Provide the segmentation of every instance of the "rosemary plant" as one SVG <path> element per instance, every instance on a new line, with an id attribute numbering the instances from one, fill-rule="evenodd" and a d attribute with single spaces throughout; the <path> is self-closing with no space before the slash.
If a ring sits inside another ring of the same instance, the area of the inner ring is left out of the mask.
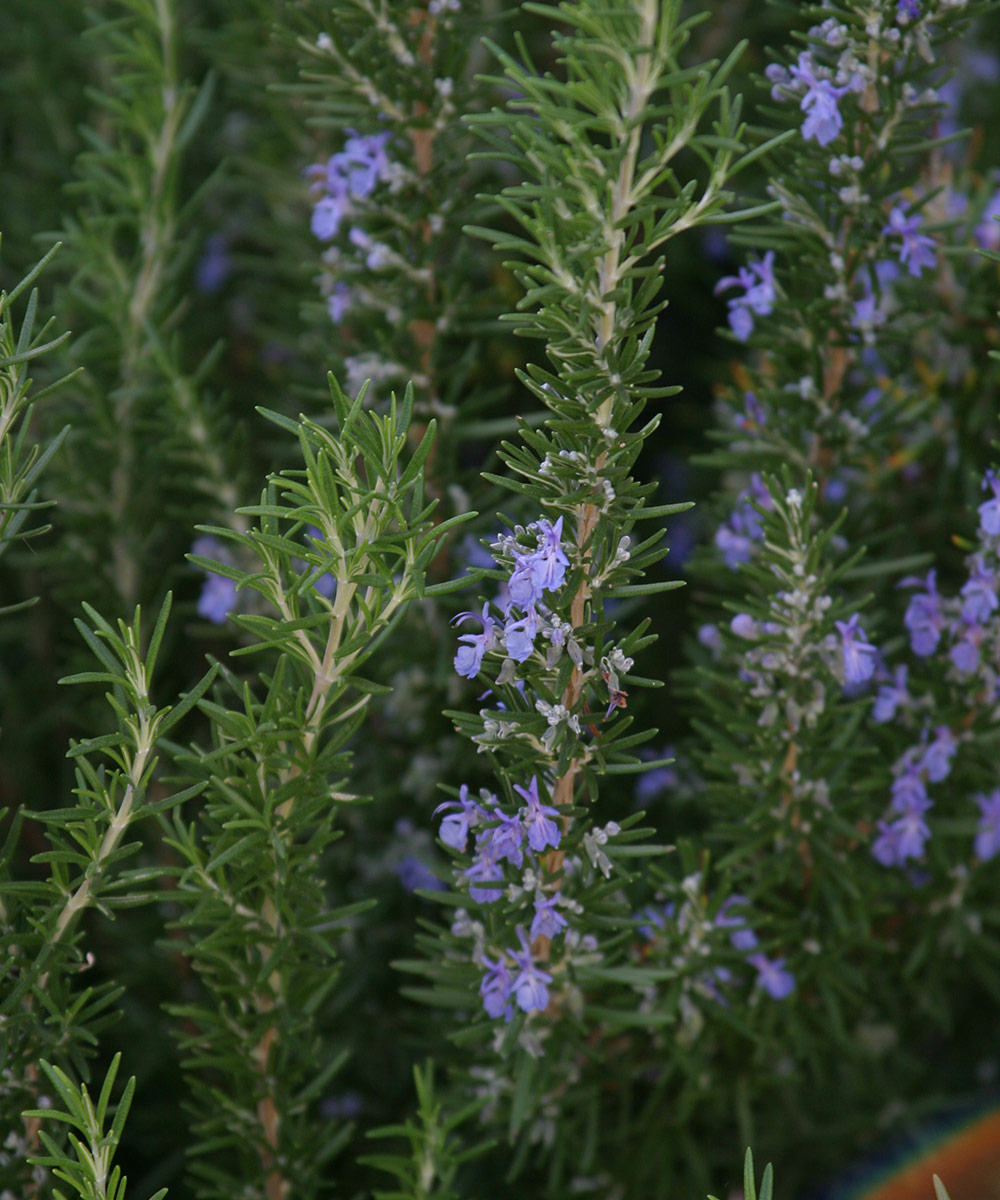
<path id="1" fill-rule="evenodd" d="M 809 1196 L 888 1132 L 988 1103 L 995 1067 L 1000 781 L 1000 33 L 993 0 L 12 0 L 0 14 L 0 1200 Z"/>

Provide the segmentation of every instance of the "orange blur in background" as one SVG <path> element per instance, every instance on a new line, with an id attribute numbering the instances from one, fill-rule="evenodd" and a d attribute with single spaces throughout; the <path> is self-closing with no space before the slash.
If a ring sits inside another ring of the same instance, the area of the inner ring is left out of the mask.
<path id="1" fill-rule="evenodd" d="M 936 1200 L 932 1176 L 938 1175 L 947 1189 L 951 1200 L 1000 1200 L 1000 1108 L 974 1119 L 964 1127 L 920 1151 L 918 1156 L 873 1185 L 868 1183 L 863 1190 L 852 1193 L 850 1200 Z"/>

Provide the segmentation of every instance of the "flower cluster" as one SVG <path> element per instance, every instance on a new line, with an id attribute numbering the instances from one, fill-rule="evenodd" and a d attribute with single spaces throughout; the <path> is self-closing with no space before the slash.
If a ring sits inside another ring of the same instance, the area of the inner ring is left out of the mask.
<path id="1" fill-rule="evenodd" d="M 931 832 L 923 817 L 932 804 L 926 789 L 926 782 L 942 782 L 951 772 L 951 760 L 959 744 L 945 725 L 934 729 L 934 740 L 929 742 L 927 729 L 920 745 L 909 748 L 893 766 L 894 779 L 892 787 L 891 821 L 882 820 L 878 822 L 879 835 L 872 847 L 873 856 L 884 866 L 901 866 L 910 858 L 920 858 Z"/>
<path id="2" fill-rule="evenodd" d="M 755 546 L 763 537 L 763 529 L 759 513 L 754 504 L 767 511 L 772 509 L 771 496 L 758 472 L 751 474 L 750 485 L 739 493 L 736 506 L 727 520 L 717 530 L 714 540 L 727 566 L 733 570 L 752 559 Z"/>
<path id="3" fill-rule="evenodd" d="M 691 1040 L 700 1032 L 703 1020 L 698 1002 L 702 998 L 718 1004 L 728 1005 L 734 990 L 745 981 L 745 975 L 722 962 L 706 968 L 706 958 L 731 959 L 733 950 L 756 972 L 753 983 L 765 994 L 776 1000 L 786 999 L 795 990 L 796 982 L 783 957 L 771 958 L 760 951 L 758 939 L 746 916 L 749 898 L 741 894 L 731 894 L 712 915 L 710 901 L 704 892 L 701 872 L 694 872 L 672 887 L 678 898 L 663 904 L 647 905 L 636 917 L 638 931 L 648 944 L 641 949 L 642 956 L 662 954 L 683 979 L 680 1006 L 683 1036 Z M 643 1001 L 647 1010 L 656 1002 L 654 988 Z"/>
<path id="4" fill-rule="evenodd" d="M 966 558 L 967 578 L 957 594 L 948 598 L 938 591 L 936 570 L 930 570 L 925 578 L 906 577 L 899 586 L 914 588 L 904 618 L 912 653 L 920 660 L 941 663 L 956 702 L 969 713 L 965 726 L 980 713 L 992 721 L 1000 695 L 1000 623 L 995 618 L 1000 608 L 1000 480 L 994 470 L 987 470 L 981 486 L 992 495 L 979 506 L 979 535 L 977 547 Z M 878 821 L 879 835 L 871 848 L 876 859 L 885 866 L 897 866 L 921 857 L 932 832 L 924 816 L 932 806 L 926 784 L 945 781 L 951 772 L 951 761 L 960 743 L 969 737 L 968 732 L 955 733 L 946 725 L 931 726 L 929 714 L 936 706 L 931 690 L 915 696 L 916 686 L 905 663 L 890 675 L 884 671 L 872 715 L 877 724 L 899 722 L 920 727 L 920 741 L 906 749 L 894 763 L 889 818 Z M 997 851 L 993 838 L 994 800 L 980 796 L 981 823 L 975 849 L 980 858 L 992 857 Z"/>
<path id="5" fill-rule="evenodd" d="M 513 814 L 504 811 L 495 795 L 484 790 L 474 799 L 464 784 L 456 800 L 447 801 L 434 811 L 443 814 L 439 831 L 440 840 L 451 849 L 464 854 L 471 838 L 473 846 L 471 865 L 457 870 L 460 885 L 467 887 L 471 899 L 482 905 L 492 905 L 504 897 L 525 909 L 523 921 L 513 918 L 520 949 L 508 948 L 489 958 L 481 936 L 472 956 L 483 971 L 480 992 L 484 1008 L 491 1017 L 513 1018 L 512 997 L 523 1012 L 547 1009 L 552 976 L 534 961 L 550 961 L 552 940 L 569 928 L 565 913 L 579 911 L 579 905 L 546 880 L 548 868 L 542 854 L 559 849 L 563 836 L 558 809 L 542 801 L 536 776 L 525 786 L 513 784 L 513 789 L 524 802 Z M 607 875 L 611 864 L 600 847 L 619 830 L 613 823 L 589 834 L 594 845 L 585 845 L 593 864 Z"/>
<path id="6" fill-rule="evenodd" d="M 762 260 L 752 261 L 746 266 L 740 268 L 737 275 L 724 277 L 716 283 L 715 291 L 716 295 L 733 287 L 743 288 L 742 294 L 728 299 L 728 320 L 733 334 L 741 341 L 746 341 L 754 329 L 754 316 L 765 316 L 772 312 L 777 293 L 773 272 L 774 251 L 768 251 Z"/>
<path id="7" fill-rule="evenodd" d="M 434 813 L 447 812 L 441 823 L 439 835 L 443 843 L 463 853 L 471 831 L 478 829 L 472 865 L 463 872 L 470 885 L 470 895 L 479 902 L 491 902 L 501 898 L 501 888 L 490 886 L 504 881 L 503 861 L 507 861 L 520 870 L 524 863 L 525 845 L 536 853 L 559 846 L 561 836 L 559 825 L 550 818 L 559 816 L 556 809 L 540 802 L 537 779 L 533 777 L 527 788 L 514 784 L 514 789 L 526 802 L 515 816 L 506 815 L 499 806 L 496 796 L 488 793 L 480 795 L 480 802 L 470 799 L 468 785 L 462 786 L 458 800 L 444 802 Z"/>
<path id="8" fill-rule="evenodd" d="M 384 132 L 367 136 L 353 133 L 347 139 L 343 150 L 331 156 L 325 164 L 312 164 L 306 174 L 312 181 L 311 190 L 318 198 L 314 205 L 311 220 L 312 231 L 322 241 L 330 241 L 337 236 L 344 221 L 356 213 L 360 203 L 371 197 L 381 182 L 397 189 L 402 177 L 401 168 L 390 160 L 386 151 L 391 133 Z M 391 263 L 393 253 L 356 224 L 348 230 L 348 241 L 355 251 L 360 251 L 369 270 L 376 270 Z M 342 320 L 352 303 L 351 290 L 344 280 L 325 274 L 321 279 L 331 320 L 336 324 Z M 337 265 L 339 251 L 332 247 L 324 256 L 324 262 L 332 267 Z"/>
<path id="9" fill-rule="evenodd" d="M 924 219 L 920 214 L 905 213 L 900 205 L 896 205 L 890 210 L 888 222 L 882 231 L 884 235 L 899 239 L 898 248 L 899 263 L 906 265 L 910 276 L 919 277 L 924 267 L 933 268 L 937 263 L 936 245 L 933 239 L 919 231 Z"/>
<path id="10" fill-rule="evenodd" d="M 385 151 L 390 134 L 386 133 L 365 136 L 355 133 L 348 137 L 343 150 L 331 156 L 325 164 L 314 164 L 308 168 L 307 175 L 312 181 L 312 191 L 319 196 L 314 206 L 311 221 L 312 232 L 321 240 L 328 241 L 337 235 L 342 221 L 349 215 L 357 201 L 371 196 L 378 184 L 392 179 L 391 163 Z"/>
<path id="11" fill-rule="evenodd" d="M 966 559 L 967 579 L 957 596 L 945 599 L 937 590 L 936 571 L 932 569 L 925 578 L 907 577 L 899 585 L 918 588 L 910 599 L 904 619 L 913 653 L 922 659 L 934 655 L 943 636 L 949 644 L 948 655 L 955 678 L 962 681 L 978 680 L 990 700 L 1000 697 L 1000 632 L 993 617 L 1000 605 L 1000 556 L 1000 519 L 996 514 L 995 498 L 980 506 L 980 548 Z M 994 473 L 989 471 L 983 483 L 1000 495 L 1000 486 Z"/>
<path id="12" fill-rule="evenodd" d="M 932 59 L 927 26 L 928 19 L 964 8 L 966 0 L 939 0 L 926 6 L 930 11 L 924 12 L 918 0 L 900 0 L 891 16 L 871 9 L 863 26 L 854 26 L 830 16 L 808 30 L 809 48 L 798 53 L 796 61 L 787 66 L 775 62 L 764 71 L 772 86 L 771 95 L 775 101 L 798 100 L 803 116 L 801 136 L 825 147 L 836 141 L 844 129 L 846 118 L 839 105 L 846 97 L 871 112 L 875 103 L 873 92 L 885 63 L 892 63 L 902 72 L 908 57 L 916 55 L 927 62 Z M 902 108 L 926 104 L 936 98 L 904 85 L 898 99 Z"/>
<path id="13" fill-rule="evenodd" d="M 921 357 L 902 354 L 897 332 L 930 274 L 958 317 L 963 293 L 939 247 L 938 229 L 953 229 L 955 214 L 948 210 L 949 180 L 935 174 L 935 160 L 910 155 L 903 149 L 938 133 L 943 104 L 933 85 L 941 73 L 936 60 L 947 32 L 962 23 L 961 5 L 935 0 L 926 4 L 870 5 L 862 22 L 832 9 L 806 31 L 804 47 L 765 70 L 772 100 L 786 108 L 794 100 L 802 114 L 785 113 L 799 124 L 801 136 L 776 152 L 768 192 L 782 210 L 773 230 L 777 247 L 722 278 L 715 290 L 730 293 L 728 323 L 736 338 L 749 341 L 763 318 L 770 347 L 742 364 L 738 388 L 723 396 L 729 448 L 718 464 L 746 476 L 781 460 L 811 469 L 820 484 L 821 504 L 848 505 L 855 522 L 848 539 L 868 536 L 867 512 L 878 508 L 870 462 L 904 449 L 889 460 L 912 477 L 922 452 L 938 453 L 957 438 L 946 402 L 936 405 L 934 422 L 925 421 L 912 398 L 926 392 L 928 375 Z M 731 568 L 755 557 L 759 523 L 744 495 L 714 541 Z M 955 371 L 945 337 L 923 337 L 915 326 L 913 343 L 937 371 Z M 990 200 L 985 184 L 969 208 L 966 234 L 980 243 Z M 897 165 L 886 176 L 887 155 Z"/>
<path id="14" fill-rule="evenodd" d="M 809 31 L 809 37 L 838 53 L 832 66 L 819 61 L 813 50 L 805 50 L 800 53 L 796 62 L 787 68 L 780 64 L 770 64 L 765 73 L 772 86 L 772 98 L 779 101 L 791 98 L 798 99 L 805 117 L 801 128 L 802 136 L 825 147 L 837 138 L 843 127 L 843 118 L 837 103 L 848 93 L 857 95 L 863 91 L 871 72 L 863 61 L 859 59 L 847 37 L 847 27 L 829 18 Z"/>
<path id="15" fill-rule="evenodd" d="M 537 533 L 538 545 L 534 551 L 526 554 L 514 536 L 503 538 L 497 548 L 511 555 L 513 565 L 498 606 L 502 608 L 505 618 L 502 632 L 497 631 L 498 622 L 491 617 L 489 602 L 484 603 L 481 613 L 461 612 L 454 619 L 454 623 L 461 623 L 469 619 L 479 620 L 483 625 L 482 633 L 460 635 L 460 648 L 453 659 L 457 673 L 471 679 L 480 673 L 485 653 L 501 647 L 512 662 L 523 663 L 532 656 L 538 634 L 542 632 L 557 653 L 566 646 L 573 655 L 575 646 L 564 623 L 543 602 L 544 593 L 557 591 L 563 584 L 569 560 L 561 544 L 563 518 L 559 517 L 554 524 L 543 518 L 528 528 Z"/>

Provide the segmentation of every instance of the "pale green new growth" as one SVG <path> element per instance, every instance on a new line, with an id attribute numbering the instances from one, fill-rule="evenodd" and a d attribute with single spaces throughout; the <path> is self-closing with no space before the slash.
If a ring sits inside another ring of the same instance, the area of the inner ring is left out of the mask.
<path id="1" fill-rule="evenodd" d="M 26 1112 L 24 1116 L 33 1120 L 62 1122 L 70 1127 L 69 1141 L 75 1153 L 75 1159 L 67 1152 L 43 1129 L 39 1135 L 47 1154 L 31 1158 L 31 1164 L 49 1168 L 54 1176 L 70 1185 L 80 1200 L 125 1200 L 127 1180 L 113 1162 L 135 1090 L 135 1076 L 129 1079 L 117 1104 L 110 1128 L 105 1128 L 112 1090 L 121 1058 L 120 1052 L 113 1057 L 95 1106 L 85 1085 L 76 1086 L 65 1072 L 43 1060 L 40 1065 L 65 1108 L 42 1108 Z M 149 1200 L 163 1200 L 168 1190 L 164 1188 L 157 1191 Z M 66 1200 L 65 1193 L 53 1188 L 53 1200 Z"/>

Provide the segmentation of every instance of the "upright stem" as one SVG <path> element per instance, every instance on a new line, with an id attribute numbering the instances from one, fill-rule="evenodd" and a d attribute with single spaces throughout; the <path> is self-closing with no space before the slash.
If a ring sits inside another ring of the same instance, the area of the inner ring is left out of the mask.
<path id="1" fill-rule="evenodd" d="M 124 795 L 84 876 L 62 906 L 34 967 L 41 970 L 37 982 L 26 997 L 25 1006 L 31 1011 L 34 993 L 43 993 L 51 975 L 49 963 L 79 915 L 92 905 L 95 887 L 102 877 L 105 864 L 110 860 L 135 815 L 135 800 L 155 744 L 155 732 L 145 717 L 140 717 L 134 757 L 131 763 Z M 38 1154 L 40 1119 L 28 1116 L 25 1120 L 25 1139 L 29 1154 Z M 38 1080 L 37 1063 L 30 1063 L 27 1082 L 33 1087 Z M 30 1197 L 39 1195 L 40 1183 L 32 1182 Z"/>
<path id="2" fill-rule="evenodd" d="M 118 454 L 110 483 L 109 508 L 112 573 L 121 599 L 129 607 L 138 599 L 141 566 L 135 543 L 135 521 L 130 518 L 136 490 L 136 456 L 135 407 L 144 387 L 144 364 L 147 357 L 146 328 L 162 288 L 164 272 L 174 243 L 174 215 L 164 209 L 182 113 L 179 101 L 176 71 L 175 26 L 171 0 L 156 0 L 155 6 L 163 73 L 161 92 L 162 118 L 156 137 L 145 149 L 152 163 L 152 178 L 139 219 L 139 265 L 134 277 L 121 279 L 123 331 L 118 373 L 119 385 L 112 418 L 119 436 Z"/>
<path id="3" fill-rule="evenodd" d="M 654 57 L 654 42 L 659 11 L 659 0 L 642 0 L 638 41 L 640 47 L 623 117 L 629 128 L 625 150 L 620 163 L 605 227 L 607 247 L 599 268 L 600 310 L 594 333 L 598 353 L 601 357 L 615 334 L 619 305 L 613 295 L 624 270 L 625 233 L 621 223 L 635 202 L 634 185 L 642 132 L 639 120 L 653 93 L 658 72 Z M 593 503 L 584 503 L 577 507 L 576 534 L 577 557 L 583 568 L 581 582 L 571 604 L 571 619 L 574 630 L 583 625 L 592 590 L 589 576 L 590 542 L 597 525 L 599 510 Z M 552 802 L 559 808 L 572 805 L 579 762 L 575 757 L 555 783 Z M 583 675 L 580 667 L 574 666 L 562 698 L 563 704 L 571 713 L 579 703 L 583 685 Z M 595 414 L 597 426 L 605 429 L 610 423 L 613 411 L 613 396 L 608 396 Z M 563 851 L 555 850 L 547 857 L 548 870 L 557 871 L 563 860 Z M 608 454 L 602 449 L 595 462 L 596 473 L 600 479 Z"/>
<path id="4" fill-rule="evenodd" d="M 337 576 L 337 589 L 322 659 L 308 642 L 313 672 L 313 680 L 301 742 L 303 758 L 310 759 L 322 732 L 324 716 L 334 684 L 349 671 L 360 650 L 337 657 L 348 619 L 358 588 L 352 577 L 365 574 L 370 566 L 366 558 L 355 564 L 349 573 L 342 553 Z M 275 1096 L 273 1060 L 280 1033 L 276 1017 L 271 1018 L 250 1056 L 264 1086 L 256 1110 L 263 1141 L 259 1154 L 267 1200 L 286 1200 L 293 1184 L 281 1169 L 279 1155 L 282 1114 Z M 253 999 L 258 1014 L 273 1014 L 283 1001 L 286 981 L 279 969 L 269 975 L 266 989 L 261 989 Z M 283 935 L 280 917 L 271 894 L 265 898 L 259 915 L 270 929 L 272 946 L 279 944 Z M 376 537 L 376 510 L 371 508 L 359 517 L 356 531 L 359 544 L 367 544 Z M 387 620 L 401 604 L 406 588 L 397 587 L 382 610 L 382 618 Z M 285 785 L 301 775 L 301 766 L 294 764 L 281 773 L 280 782 Z M 294 802 L 290 797 L 277 810 L 278 818 L 285 823 L 291 818 Z M 364 607 L 370 610 L 375 598 L 370 593 L 363 598 Z M 258 952 L 264 959 L 271 953 L 266 945 L 258 945 Z M 286 611 L 285 616 L 291 621 L 293 614 Z"/>

